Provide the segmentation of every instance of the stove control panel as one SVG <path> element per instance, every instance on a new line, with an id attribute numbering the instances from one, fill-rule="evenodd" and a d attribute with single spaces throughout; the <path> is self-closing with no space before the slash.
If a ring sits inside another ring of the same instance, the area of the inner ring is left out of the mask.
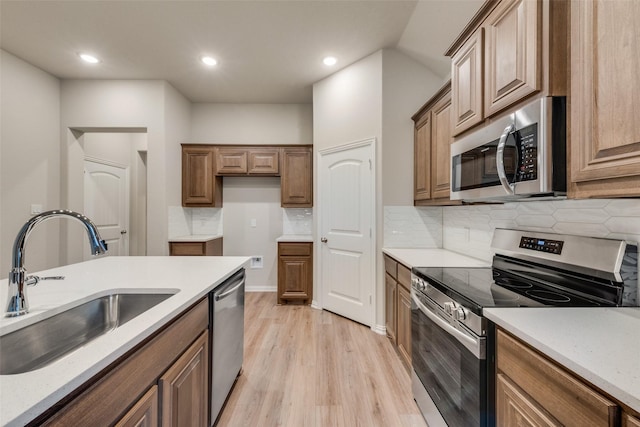
<path id="1" fill-rule="evenodd" d="M 555 240 L 538 238 L 523 236 L 522 235 L 519 246 L 521 248 L 561 255 L 562 249 L 564 242 L 559 240 Z"/>

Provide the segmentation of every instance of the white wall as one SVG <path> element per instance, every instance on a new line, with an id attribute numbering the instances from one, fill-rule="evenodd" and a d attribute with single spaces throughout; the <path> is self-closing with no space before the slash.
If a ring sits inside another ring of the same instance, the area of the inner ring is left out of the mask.
<path id="1" fill-rule="evenodd" d="M 312 144 L 312 104 L 229 104 L 193 103 L 191 111 L 191 142 L 196 142 L 222 144 Z"/>
<path id="2" fill-rule="evenodd" d="M 64 80 L 62 84 L 61 117 L 61 158 L 63 174 L 62 179 L 62 201 L 69 209 L 82 209 L 83 204 L 81 186 L 81 165 L 83 157 L 82 140 L 84 131 L 108 130 L 116 132 L 146 130 L 148 139 L 147 168 L 148 183 L 147 188 L 147 254 L 152 255 L 168 255 L 167 230 L 167 208 L 170 200 L 180 204 L 180 143 L 188 139 L 190 105 L 186 99 L 164 81 L 94 80 Z M 82 237 L 79 228 L 68 228 L 68 238 L 62 244 L 63 261 L 70 263 L 82 260 L 81 249 L 77 243 Z"/>
<path id="3" fill-rule="evenodd" d="M 375 53 L 316 83 L 313 88 L 314 142 L 314 152 L 327 148 L 374 137 L 376 141 L 376 207 L 375 211 L 376 249 L 376 318 L 374 327 L 378 330 L 384 330 L 384 274 L 381 251 L 384 240 L 384 221 L 383 204 L 413 205 L 413 169 L 411 160 L 413 156 L 413 125 L 410 117 L 441 86 L 441 78 L 402 53 L 394 50 L 383 50 Z M 317 153 L 314 157 L 315 185 L 317 189 L 318 180 Z M 316 283 L 319 283 L 319 251 L 316 250 Z"/>
<path id="4" fill-rule="evenodd" d="M 0 277 L 6 278 L 10 268 L 13 242 L 17 233 L 30 216 L 30 204 L 41 204 L 44 210 L 61 208 L 60 193 L 60 159 L 59 146 L 60 124 L 60 80 L 0 49 L 0 97 L 1 101 L 0 118 L 1 137 L 0 146 L 0 186 L 1 190 L 0 221 Z M 32 272 L 61 265 L 57 248 L 60 240 L 59 221 L 53 220 L 41 224 L 28 239 L 25 261 L 26 269 Z"/>
<path id="5" fill-rule="evenodd" d="M 224 255 L 252 256 L 257 255 L 263 255 L 263 269 L 247 269 L 246 287 L 250 290 L 268 290 L 275 291 L 277 287 L 277 245 L 276 240 L 282 233 L 282 209 L 280 205 L 280 179 L 276 177 L 224 177 L 224 193 L 223 221 L 224 239 Z M 255 228 L 250 224 L 253 219 L 257 222 Z"/>
<path id="6" fill-rule="evenodd" d="M 283 233 L 283 210 L 280 206 L 280 187 L 279 178 L 253 178 L 249 177 L 233 178 L 224 177 L 223 182 L 223 216 L 224 255 L 264 255 L 264 269 L 247 269 L 247 288 L 255 290 L 277 289 L 277 248 L 275 240 Z M 191 109 L 191 142 L 200 143 L 229 144 L 312 144 L 312 104 L 222 104 L 194 103 Z M 250 219 L 257 219 L 257 224 L 255 228 L 250 227 Z M 219 214 L 218 210 L 210 209 L 212 216 Z M 200 215 L 205 215 L 206 209 L 199 209 Z"/>

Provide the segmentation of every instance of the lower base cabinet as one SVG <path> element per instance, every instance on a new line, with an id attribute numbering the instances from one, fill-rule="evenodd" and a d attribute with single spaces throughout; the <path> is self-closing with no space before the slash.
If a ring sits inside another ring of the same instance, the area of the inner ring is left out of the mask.
<path id="1" fill-rule="evenodd" d="M 564 368 L 503 331 L 497 330 L 497 346 L 496 425 L 501 426 L 615 426 L 619 425 L 621 407 L 613 401 Z"/>
<path id="2" fill-rule="evenodd" d="M 170 256 L 223 256 L 223 237 L 203 242 L 169 242 L 170 250 Z"/>
<path id="3" fill-rule="evenodd" d="M 208 357 L 208 341 L 209 301 L 206 297 L 180 315 L 162 330 L 79 388 L 62 401 L 33 421 L 30 425 L 63 426 L 104 426 L 108 425 L 129 426 L 206 426 L 209 398 Z"/>
<path id="4" fill-rule="evenodd" d="M 278 276 L 277 299 L 277 304 L 284 304 L 291 301 L 299 301 L 305 304 L 310 304 L 312 299 L 313 291 L 313 242 L 278 242 Z"/>
<path id="5" fill-rule="evenodd" d="M 159 426 L 158 399 L 158 386 L 154 385 L 134 406 L 119 422 L 115 424 L 115 427 L 155 427 Z"/>
<path id="6" fill-rule="evenodd" d="M 411 303 L 410 288 L 411 272 L 409 268 L 389 256 L 384 254 L 385 274 L 385 312 L 386 318 L 385 323 L 387 335 L 397 350 L 406 368 L 410 373 L 411 367 Z"/>

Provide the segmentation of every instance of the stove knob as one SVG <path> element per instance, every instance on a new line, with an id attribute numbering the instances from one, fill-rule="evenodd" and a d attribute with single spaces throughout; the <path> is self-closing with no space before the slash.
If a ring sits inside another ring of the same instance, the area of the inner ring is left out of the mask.
<path id="1" fill-rule="evenodd" d="M 452 302 L 445 302 L 444 305 L 444 309 L 445 313 L 449 315 L 453 315 L 454 303 Z"/>
<path id="2" fill-rule="evenodd" d="M 458 307 L 455 312 L 454 315 L 455 319 L 459 321 L 463 321 L 466 319 L 467 315 L 467 314 L 466 310 L 462 307 Z"/>
<path id="3" fill-rule="evenodd" d="M 426 283 L 425 285 L 424 281 L 420 280 L 418 284 L 418 289 L 421 291 L 425 291 L 426 289 Z"/>

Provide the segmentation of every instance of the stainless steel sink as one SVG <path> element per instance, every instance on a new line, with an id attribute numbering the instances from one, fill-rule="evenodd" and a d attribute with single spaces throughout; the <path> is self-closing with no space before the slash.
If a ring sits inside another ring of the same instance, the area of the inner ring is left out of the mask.
<path id="1" fill-rule="evenodd" d="M 100 336 L 120 326 L 175 294 L 172 293 L 156 293 L 152 294 L 130 293 L 118 293 L 97 298 L 38 322 L 0 337 L 0 375 L 17 374 L 31 371 L 43 367 Z"/>

